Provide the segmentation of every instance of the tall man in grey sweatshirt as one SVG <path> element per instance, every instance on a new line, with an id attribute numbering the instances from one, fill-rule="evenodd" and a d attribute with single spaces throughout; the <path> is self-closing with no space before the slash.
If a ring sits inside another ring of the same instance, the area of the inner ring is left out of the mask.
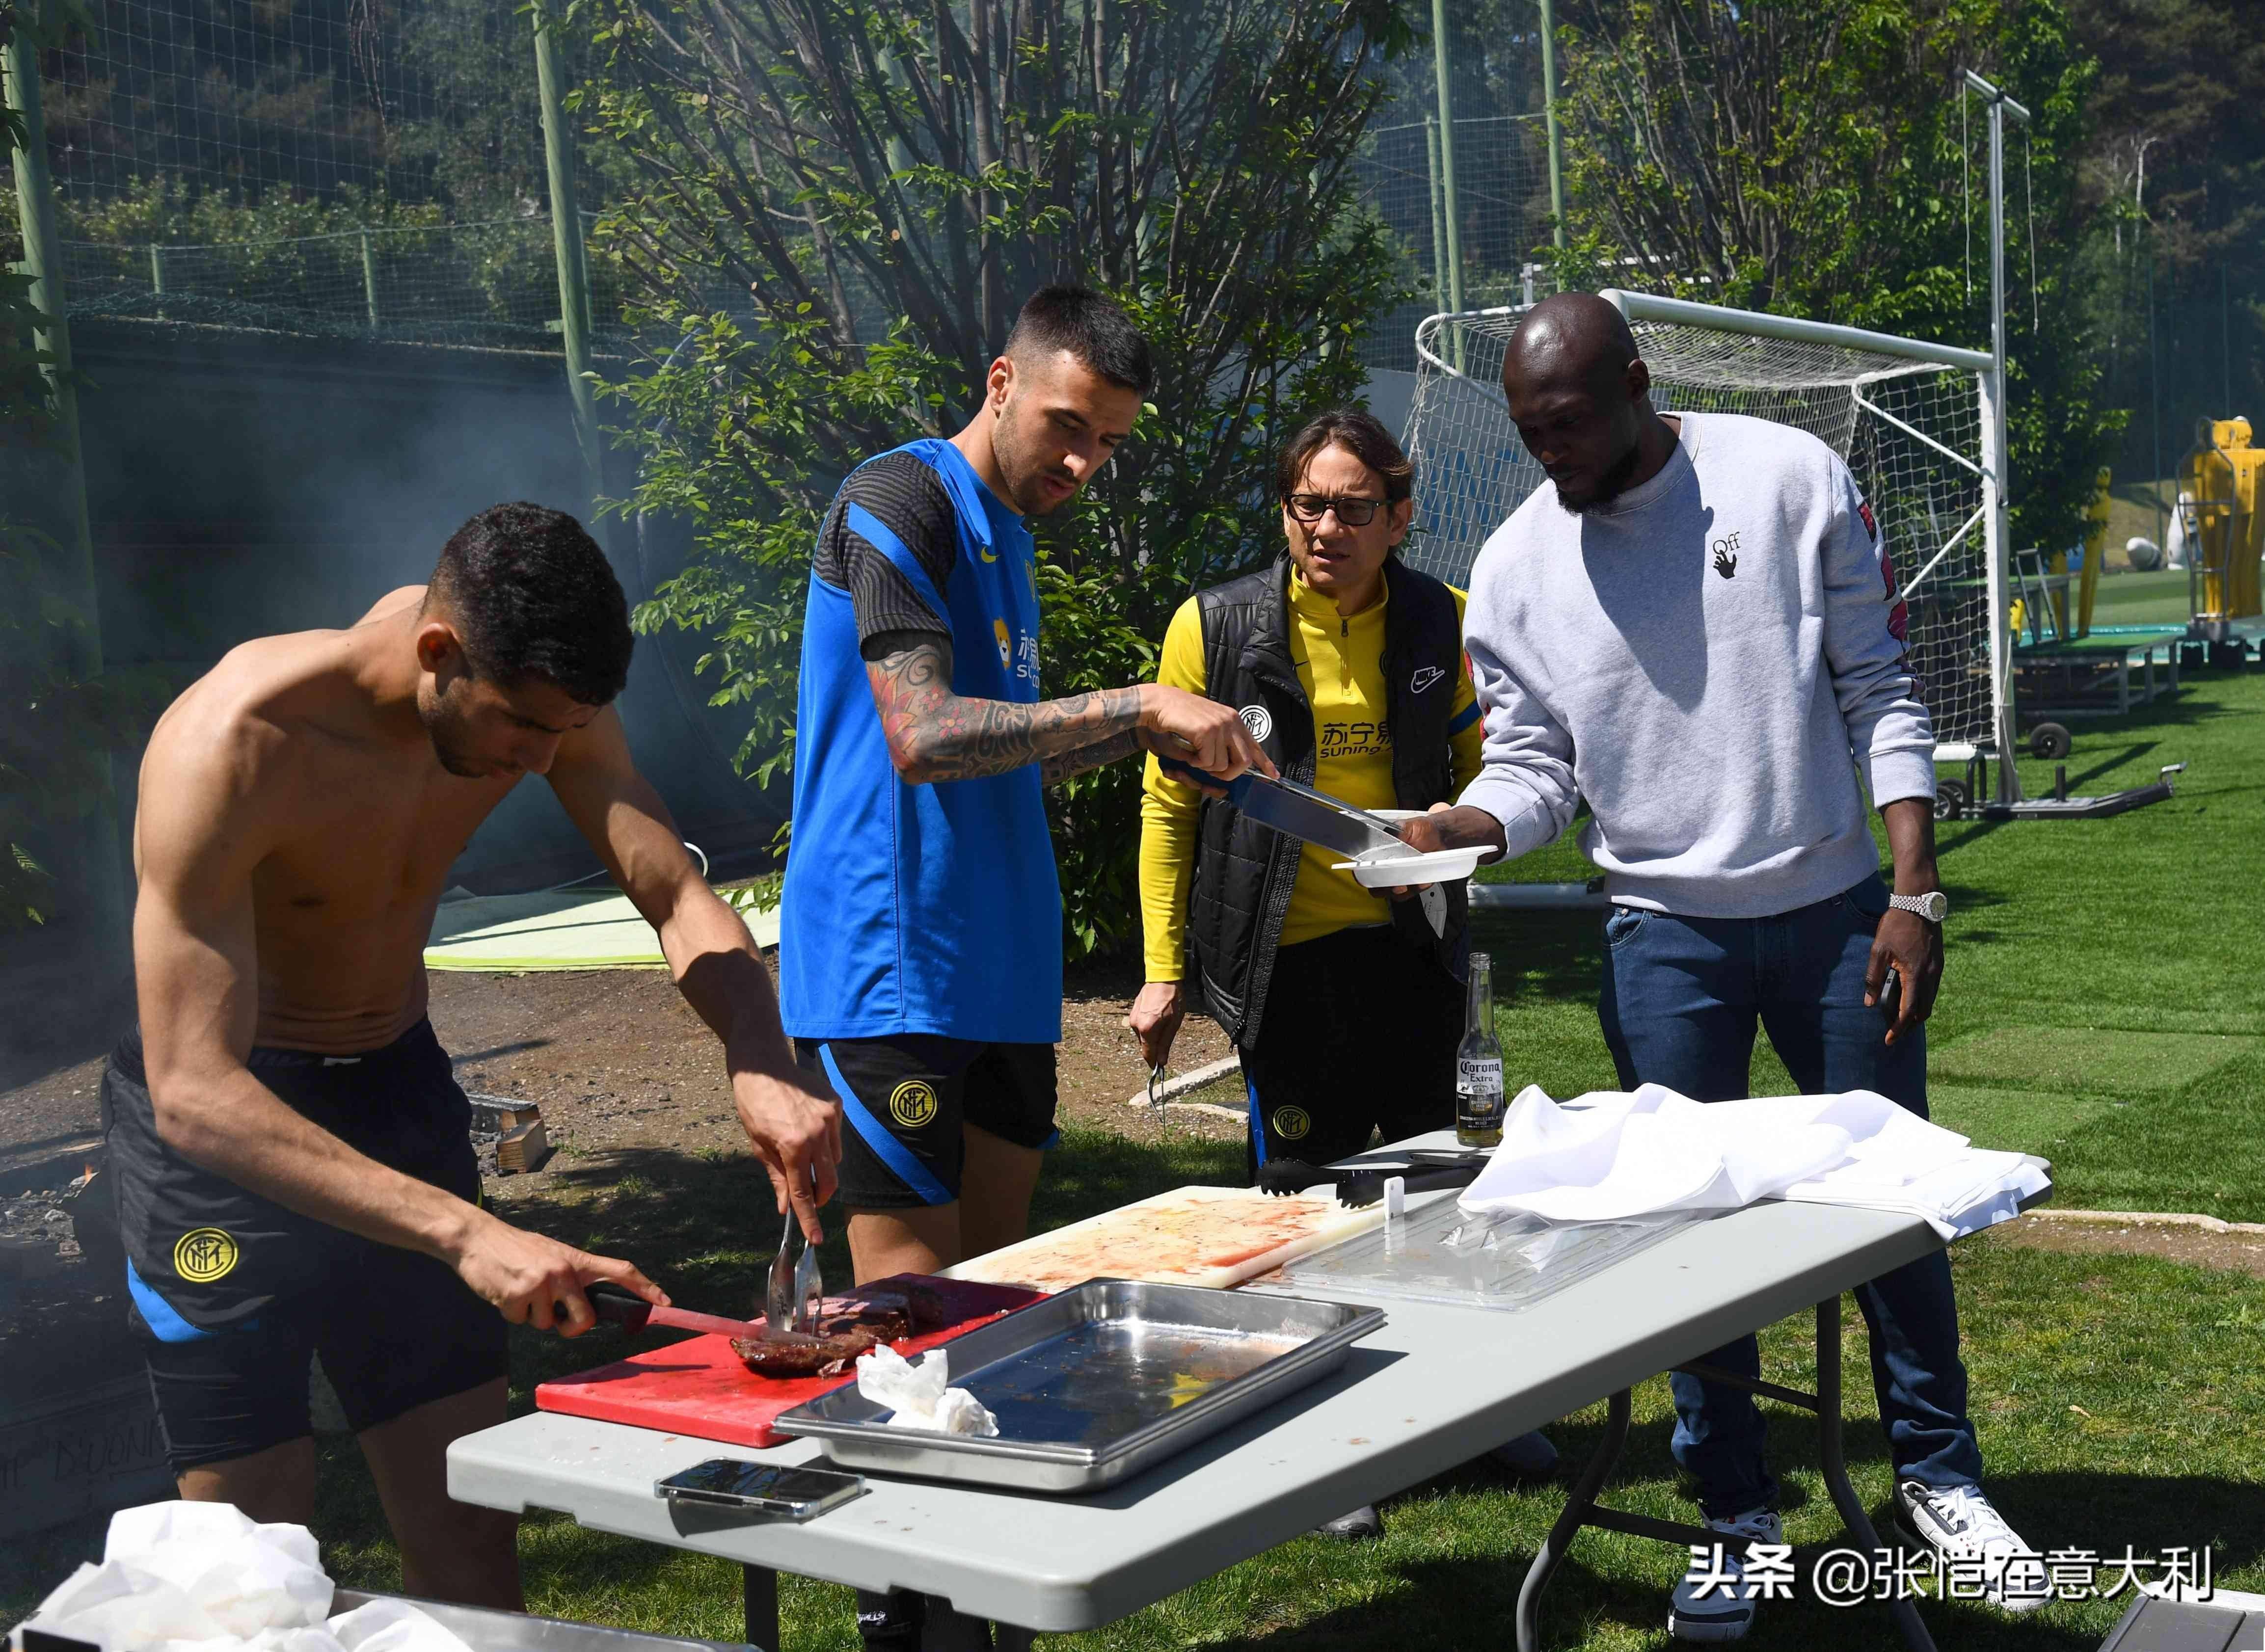
<path id="1" fill-rule="evenodd" d="M 1758 1022 L 1805 1093 L 1873 1089 L 1925 1116 L 1925 1029 L 1941 971 L 1943 911 L 1932 843 L 1933 731 L 1904 653 L 1904 612 L 1875 520 L 1844 463 L 1824 443 L 1793 427 L 1730 414 L 1658 416 L 1649 403 L 1650 375 L 1622 317 L 1600 298 L 1569 293 L 1537 305 L 1509 341 L 1503 388 L 1523 441 L 1550 477 L 1484 546 L 1474 571 L 1465 637 L 1485 729 L 1484 768 L 1458 802 L 1407 833 L 1415 842 L 1489 846 L 1513 857 L 1555 840 L 1585 797 L 1594 817 L 1583 846 L 1604 872 L 1611 903 L 1599 1015 L 1624 1087 L 1655 1081 L 1703 1102 L 1745 1096 Z M 2043 1603 L 2045 1570 L 1982 1496 L 1949 1270 L 1940 1251 L 1860 1290 L 1904 1522 L 1948 1555 L 1979 1564 L 1992 1596 L 2014 1611 Z M 1781 1540 L 1760 1415 L 1745 1391 L 1677 1375 L 1674 1452 L 1730 1550 Z M 1751 1584 L 1711 1588 L 1697 1566 L 1676 1591 L 1669 1624 L 1679 1639 L 1734 1640 L 1752 1623 Z M 1884 820 L 1894 862 L 1894 894 L 1883 884 L 1859 777 Z M 1759 1372 L 1751 1335 L 1707 1357 L 1733 1372 Z"/>

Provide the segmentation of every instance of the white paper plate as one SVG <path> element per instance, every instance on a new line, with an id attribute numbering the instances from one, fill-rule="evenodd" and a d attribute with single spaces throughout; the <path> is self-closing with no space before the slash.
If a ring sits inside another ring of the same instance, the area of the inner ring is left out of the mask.
<path id="1" fill-rule="evenodd" d="M 1380 849 L 1348 862 L 1336 863 L 1336 870 L 1351 870 L 1358 883 L 1367 888 L 1392 888 L 1415 884 L 1433 884 L 1470 877 L 1486 850 L 1482 848 L 1443 849 L 1426 854 Z M 1383 819 L 1396 823 L 1425 811 L 1398 809 L 1379 809 L 1369 811 Z"/>

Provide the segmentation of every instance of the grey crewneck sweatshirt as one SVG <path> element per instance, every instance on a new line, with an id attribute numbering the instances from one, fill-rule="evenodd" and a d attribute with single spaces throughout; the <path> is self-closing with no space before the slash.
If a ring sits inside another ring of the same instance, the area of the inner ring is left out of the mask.
<path id="1" fill-rule="evenodd" d="M 1792 426 L 1733 414 L 1681 414 L 1679 445 L 1659 474 L 1586 515 L 1568 512 L 1545 482 L 1487 542 L 1474 567 L 1465 636 L 1485 730 L 1482 771 L 1460 797 L 1503 823 L 1511 858 L 1555 840 L 1585 797 L 1595 818 L 1582 840 L 1614 903 L 1701 917 L 1752 917 L 1786 912 L 1839 892 L 1879 867 L 1857 774 L 1877 804 L 1934 795 L 1933 731 L 1904 652 L 1904 618 L 1887 549 L 1846 467 L 1824 442 Z"/>

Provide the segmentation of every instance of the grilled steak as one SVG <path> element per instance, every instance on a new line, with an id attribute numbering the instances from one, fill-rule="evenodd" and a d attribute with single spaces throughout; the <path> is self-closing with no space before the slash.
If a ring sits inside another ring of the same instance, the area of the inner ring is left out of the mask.
<path id="1" fill-rule="evenodd" d="M 883 1339 L 870 1329 L 852 1327 L 833 1335 L 812 1335 L 796 1333 L 779 1338 L 733 1339 L 731 1345 L 750 1371 L 759 1375 L 777 1379 L 797 1379 L 841 1374 L 862 1355 Z"/>
<path id="2" fill-rule="evenodd" d="M 848 1371 L 859 1356 L 881 1342 L 896 1343 L 922 1332 L 943 1328 L 954 1321 L 940 1296 L 923 1286 L 862 1290 L 825 1299 L 819 1308 L 814 1335 L 797 1333 L 783 1338 L 734 1339 L 731 1345 L 752 1372 L 785 1379 L 837 1375 Z"/>

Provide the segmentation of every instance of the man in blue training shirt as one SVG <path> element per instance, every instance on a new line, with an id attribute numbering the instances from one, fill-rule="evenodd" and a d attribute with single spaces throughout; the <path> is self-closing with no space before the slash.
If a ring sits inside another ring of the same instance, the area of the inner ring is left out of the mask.
<path id="1" fill-rule="evenodd" d="M 845 1108 L 841 1186 L 857 1280 L 942 1267 L 1022 1238 L 1045 1147 L 1053 1139 L 1061 993 L 1060 902 L 1042 787 L 1141 750 L 1166 752 L 1223 780 L 1267 762 L 1231 707 L 1151 683 L 1042 702 L 1034 543 L 1024 521 L 1073 500 L 1128 435 L 1153 380 L 1148 346 L 1119 307 L 1085 288 L 1051 285 L 1030 299 L 989 373 L 985 404 L 953 438 L 916 440 L 865 462 L 845 481 L 818 537 L 801 658 L 793 845 L 783 893 L 781 971 L 783 1017 L 805 1067 L 825 1073 Z"/>

